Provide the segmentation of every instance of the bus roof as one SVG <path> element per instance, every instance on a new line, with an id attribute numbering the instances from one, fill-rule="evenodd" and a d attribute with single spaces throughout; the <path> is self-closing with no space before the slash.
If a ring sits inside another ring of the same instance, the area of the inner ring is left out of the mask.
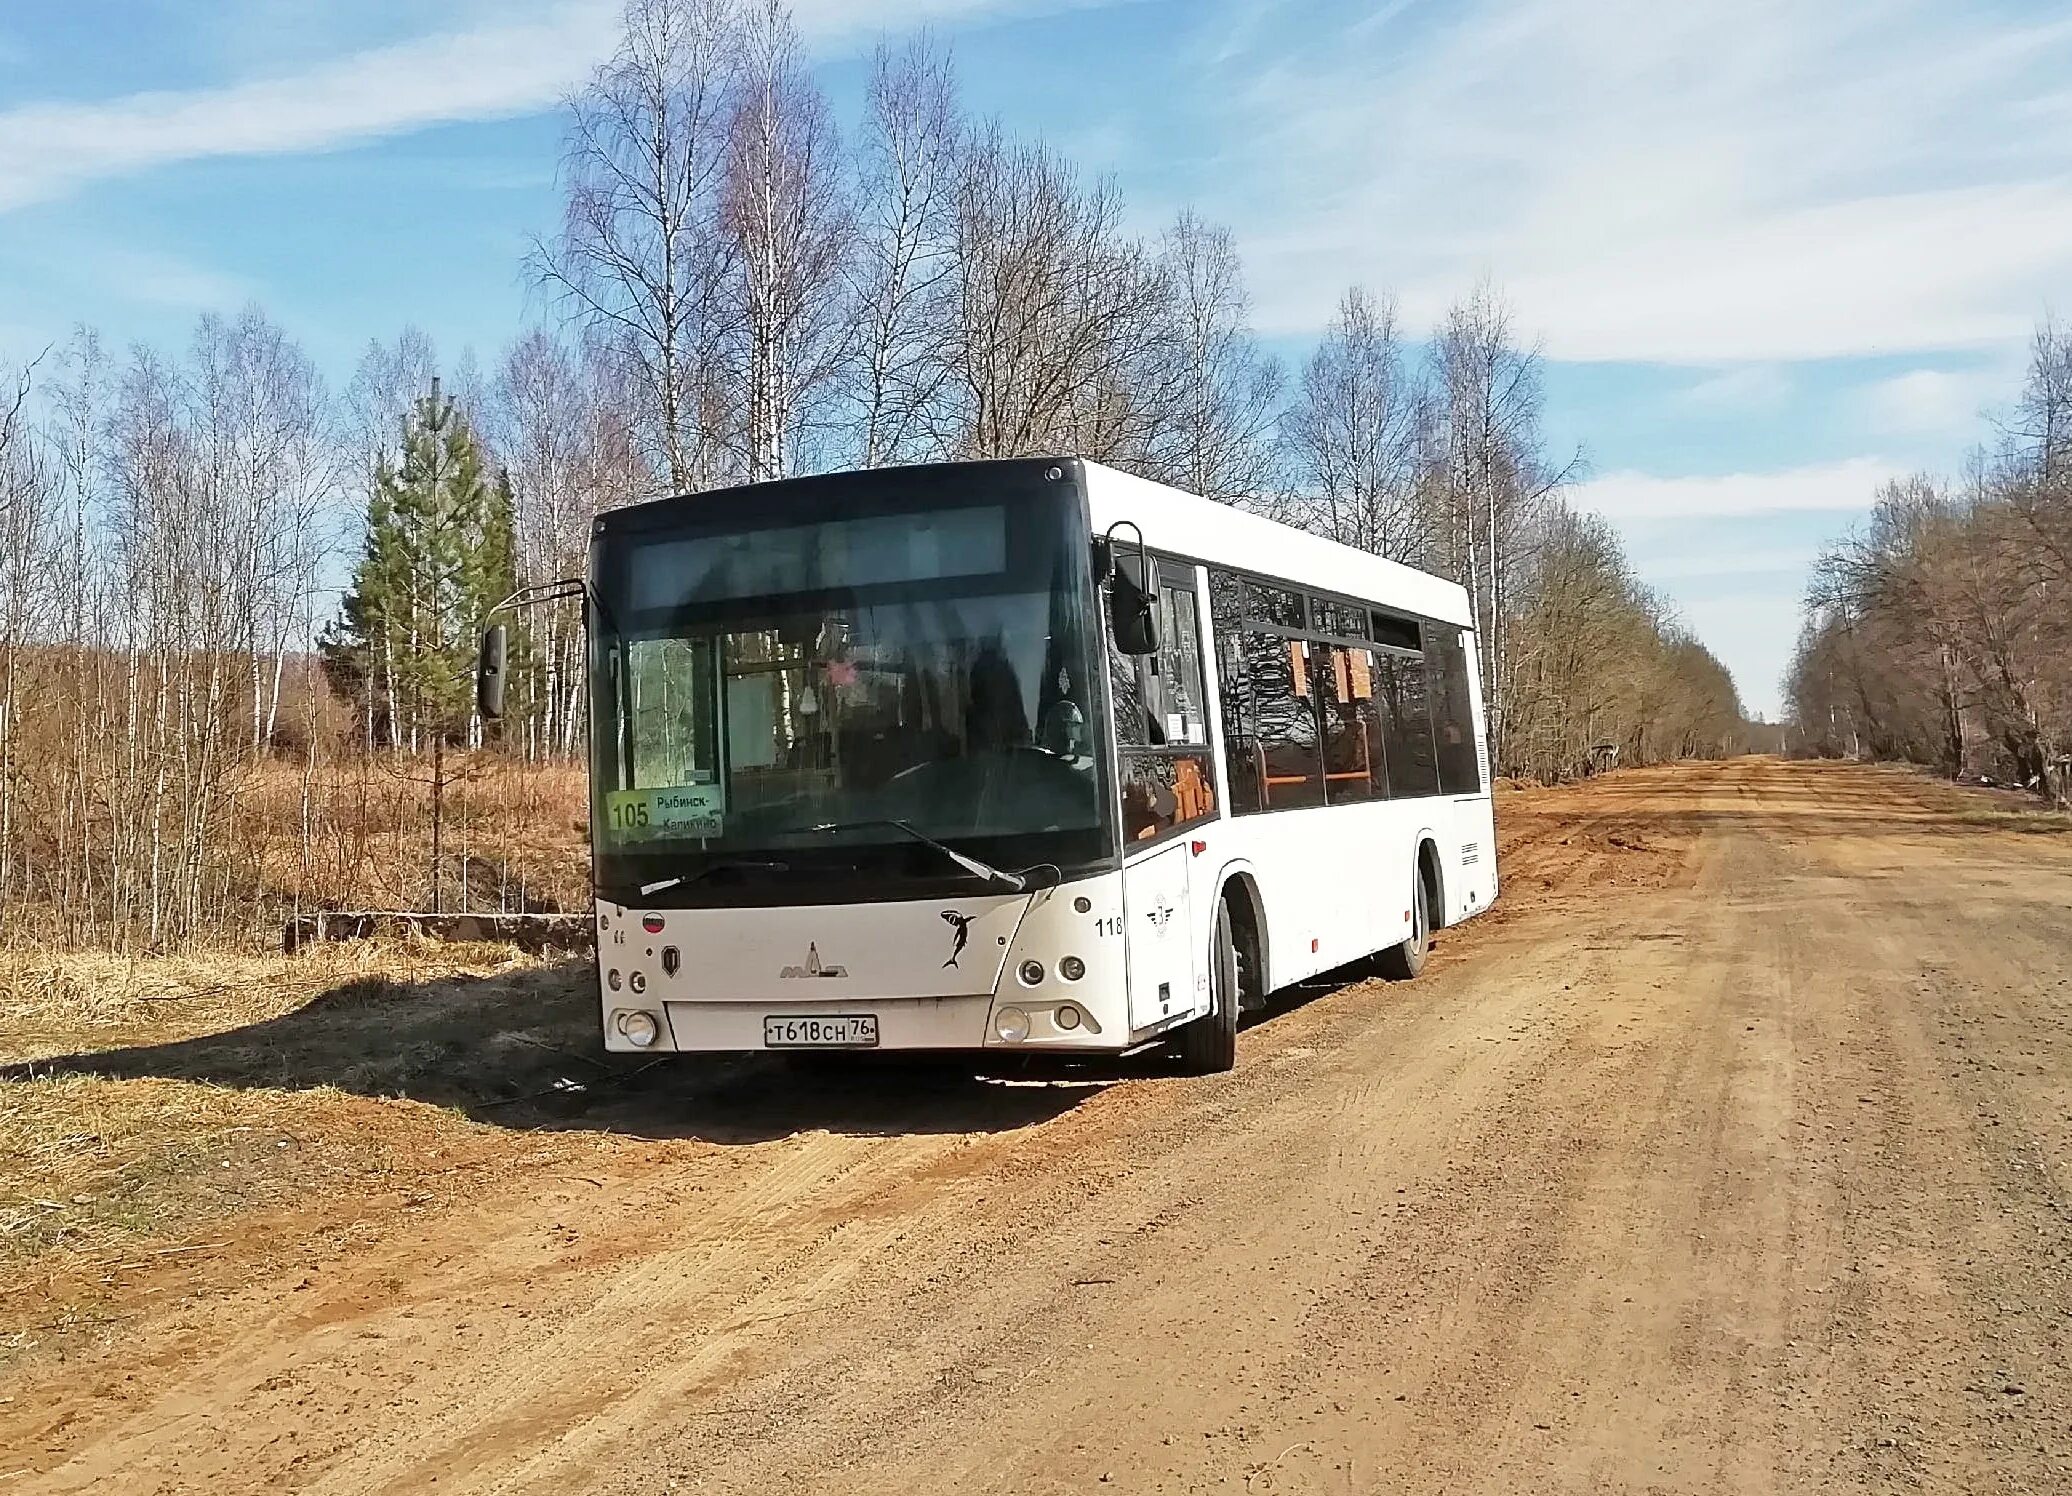
<path id="1" fill-rule="evenodd" d="M 1124 520 L 1141 527 L 1146 545 L 1155 551 L 1270 577 L 1470 628 L 1475 624 L 1465 589 L 1443 578 L 1221 503 L 1090 461 L 1082 461 L 1093 529 L 1098 533 Z"/>
<path id="2" fill-rule="evenodd" d="M 1137 524 L 1150 548 L 1173 556 L 1252 573 L 1473 629 L 1474 616 L 1465 589 L 1440 577 L 1171 486 L 1135 476 L 1088 459 L 1076 459 L 1083 473 L 1092 529 L 1097 535 L 1122 520 Z M 777 491 L 832 503 L 853 504 L 860 495 L 858 485 L 895 488 L 923 471 L 936 483 L 1004 468 L 1034 468 L 1071 460 L 1050 456 L 978 460 L 832 472 L 656 499 L 600 513 L 596 531 L 641 530 L 668 524 L 718 500 L 761 506 Z"/>

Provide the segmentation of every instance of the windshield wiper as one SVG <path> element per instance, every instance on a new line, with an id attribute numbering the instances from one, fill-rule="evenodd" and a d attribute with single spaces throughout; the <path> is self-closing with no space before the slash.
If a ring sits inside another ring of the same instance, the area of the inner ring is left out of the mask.
<path id="1" fill-rule="evenodd" d="M 828 833 L 876 827 L 889 827 L 934 850 L 969 873 L 991 884 L 1016 892 L 1026 891 L 1028 879 L 1019 874 L 1003 870 L 963 853 L 921 832 L 908 821 L 886 818 L 822 823 L 803 828 L 812 833 Z"/>
<path id="2" fill-rule="evenodd" d="M 788 872 L 789 864 L 782 861 L 754 859 L 732 859 L 711 863 L 687 875 L 672 877 L 640 885 L 637 890 L 642 897 L 648 897 L 660 892 L 699 881 L 716 873 L 725 872 Z"/>

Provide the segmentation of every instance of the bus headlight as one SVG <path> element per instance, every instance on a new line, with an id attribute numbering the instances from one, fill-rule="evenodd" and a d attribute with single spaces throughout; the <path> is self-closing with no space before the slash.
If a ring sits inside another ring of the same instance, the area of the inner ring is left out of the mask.
<path id="1" fill-rule="evenodd" d="M 1068 955 L 1059 960 L 1058 971 L 1060 976 L 1067 981 L 1078 981 L 1084 977 L 1086 970 L 1085 963 L 1079 957 Z"/>
<path id="2" fill-rule="evenodd" d="M 998 1011 L 995 1022 L 996 1033 L 1001 1040 L 1010 1043 L 1019 1043 L 1028 1036 L 1030 1026 L 1028 1015 L 1019 1008 L 1007 1007 Z"/>
<path id="3" fill-rule="evenodd" d="M 653 1014 L 642 1010 L 623 1010 L 615 1016 L 615 1026 L 622 1037 L 635 1046 L 643 1048 L 652 1046 L 659 1038 L 659 1023 Z"/>
<path id="4" fill-rule="evenodd" d="M 1027 959 L 1019 965 L 1018 976 L 1023 985 L 1033 987 L 1041 984 L 1044 979 L 1045 972 L 1042 963 L 1034 959 Z"/>
<path id="5" fill-rule="evenodd" d="M 1075 1005 L 1068 1003 L 1062 1005 L 1055 1011 L 1054 1022 L 1059 1029 L 1067 1032 L 1078 1029 L 1082 1020 L 1082 1015 Z"/>
<path id="6" fill-rule="evenodd" d="M 634 970 L 628 974 L 628 986 L 635 995 L 643 994 L 646 989 L 646 979 L 644 973 L 638 970 Z"/>

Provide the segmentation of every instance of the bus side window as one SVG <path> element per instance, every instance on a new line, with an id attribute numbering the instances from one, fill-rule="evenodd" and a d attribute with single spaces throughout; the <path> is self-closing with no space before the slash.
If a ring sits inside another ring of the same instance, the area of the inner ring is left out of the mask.
<path id="1" fill-rule="evenodd" d="M 1382 725 L 1376 702 L 1372 651 L 1342 645 L 1313 646 L 1328 665 L 1317 671 L 1319 702 L 1323 720 L 1323 763 L 1326 803 L 1338 804 L 1385 798 L 1388 792 Z"/>
<path id="2" fill-rule="evenodd" d="M 1219 709 L 1232 814 L 1243 815 L 1263 810 L 1249 662 L 1245 647 L 1242 580 L 1234 573 L 1211 568 L 1209 598 L 1219 673 Z"/>
<path id="3" fill-rule="evenodd" d="M 1254 746 L 1263 810 L 1279 810 L 1315 806 L 1323 803 L 1319 734 L 1311 678 L 1322 662 L 1322 651 L 1304 641 L 1269 632 L 1247 632 L 1243 640 L 1257 722 Z"/>
<path id="4" fill-rule="evenodd" d="M 1472 689 L 1461 631 L 1455 626 L 1435 624 L 1426 628 L 1426 659 L 1432 691 L 1432 717 L 1440 789 L 1447 794 L 1475 794 L 1483 789 L 1473 730 Z"/>
<path id="5" fill-rule="evenodd" d="M 1440 785 L 1434 755 L 1431 709 L 1426 683 L 1427 674 L 1423 657 L 1382 650 L 1376 679 L 1386 726 L 1384 748 L 1391 798 L 1405 798 L 1438 794 Z"/>

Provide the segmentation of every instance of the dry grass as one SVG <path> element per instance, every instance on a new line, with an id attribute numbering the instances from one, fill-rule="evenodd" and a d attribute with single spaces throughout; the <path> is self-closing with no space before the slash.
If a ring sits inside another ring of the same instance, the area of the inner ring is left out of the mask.
<path id="1" fill-rule="evenodd" d="M 17 832 L 22 876 L 0 916 L 0 943 L 103 944 L 138 949 L 185 941 L 260 949 L 276 940 L 283 918 L 306 909 L 431 908 L 431 760 L 426 755 L 356 754 L 325 757 L 312 766 L 272 756 L 244 764 L 229 775 L 206 850 L 199 923 L 189 930 L 172 919 L 154 928 L 148 917 L 148 880 L 136 866 L 122 871 L 131 911 L 118 923 L 110 913 L 109 829 L 98 823 L 87 833 L 99 862 L 62 873 L 80 855 L 77 834 L 61 835 L 58 819 L 31 802 Z M 587 775 L 580 764 L 528 764 L 500 754 L 455 752 L 447 758 L 441 883 L 442 905 L 449 910 L 548 912 L 582 910 L 589 899 Z"/>
<path id="2" fill-rule="evenodd" d="M 352 1221 L 441 1201 L 481 1171 L 597 1145 L 593 1140 L 521 1130 L 550 1118 L 536 1109 L 574 1076 L 590 1082 L 613 1072 L 599 1045 L 594 987 L 587 963 L 541 964 L 510 948 L 411 941 L 330 945 L 296 958 L 235 953 L 173 958 L 123 958 L 100 953 L 0 952 L 0 1364 L 118 1326 L 165 1275 L 214 1275 L 218 1285 L 264 1269 L 275 1236 L 284 1252 L 301 1252 L 324 1217 Z"/>
<path id="3" fill-rule="evenodd" d="M 234 949 L 172 956 L 138 956 L 94 951 L 0 950 L 0 1064 L 54 1054 L 172 1040 L 260 1023 L 298 1009 L 320 995 L 369 982 L 411 985 L 533 969 L 539 963 L 509 947 L 452 945 L 428 940 L 323 943 L 296 957 Z"/>
<path id="4" fill-rule="evenodd" d="M 2039 836 L 2072 835 L 2072 812 L 2049 809 L 2033 792 L 2009 786 L 1955 783 L 1924 767 L 1908 764 L 1874 764 L 1869 771 L 1890 779 L 1896 792 L 1907 794 L 1943 825 Z"/>

